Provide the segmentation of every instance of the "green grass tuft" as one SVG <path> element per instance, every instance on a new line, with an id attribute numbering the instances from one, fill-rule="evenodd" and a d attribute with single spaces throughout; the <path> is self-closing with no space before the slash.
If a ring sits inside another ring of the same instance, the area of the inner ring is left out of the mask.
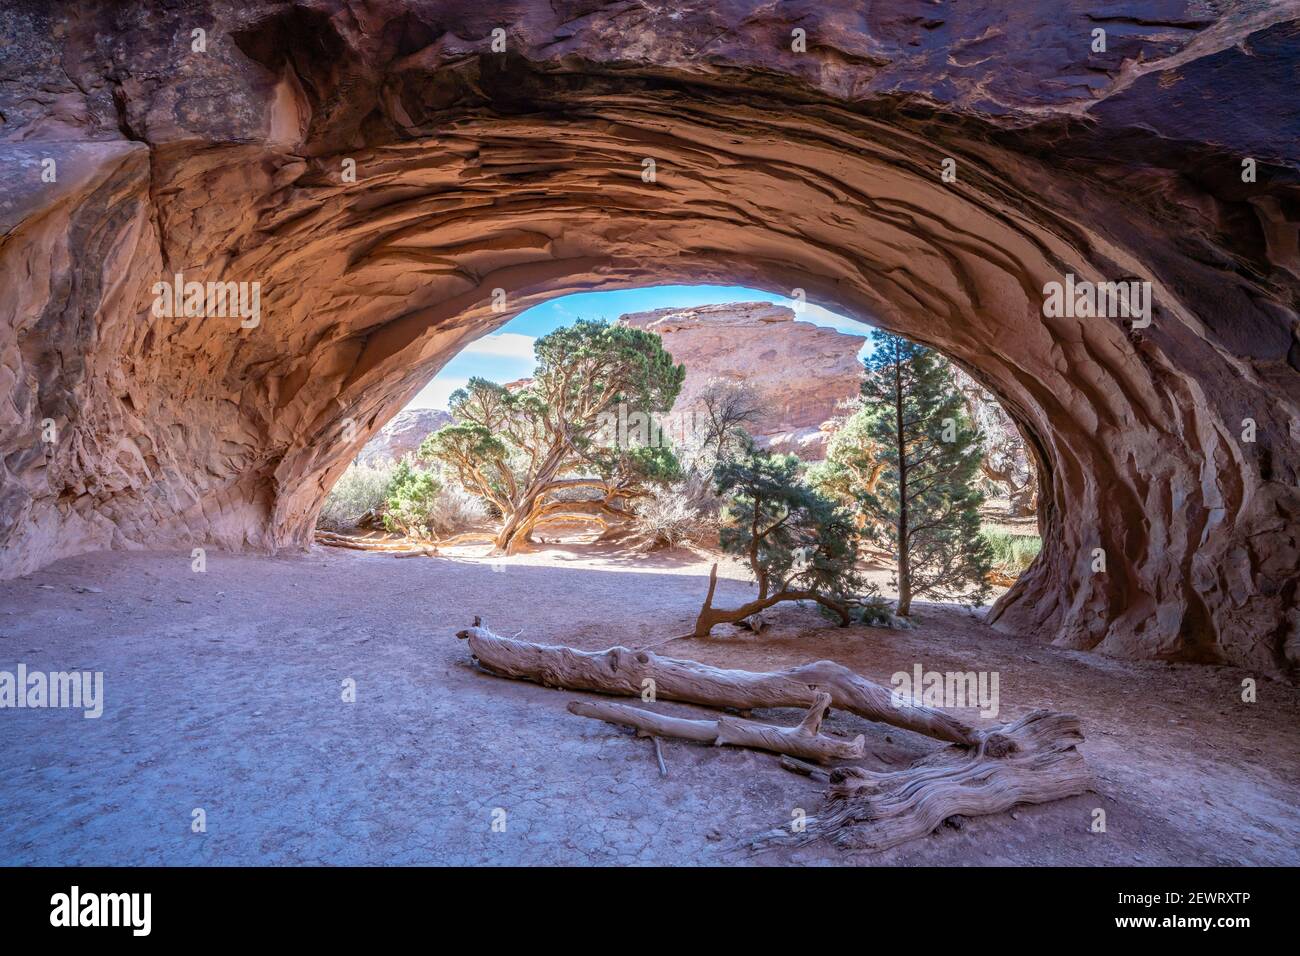
<path id="1" fill-rule="evenodd" d="M 1042 544 L 1041 536 L 1035 535 L 1021 535 L 987 529 L 980 532 L 993 550 L 993 564 L 995 569 L 1011 576 L 1020 574 L 1030 565 L 1040 552 Z"/>

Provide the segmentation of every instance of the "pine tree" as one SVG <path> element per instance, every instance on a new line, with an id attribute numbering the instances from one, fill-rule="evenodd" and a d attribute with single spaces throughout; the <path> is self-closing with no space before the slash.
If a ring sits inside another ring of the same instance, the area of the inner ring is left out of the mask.
<path id="1" fill-rule="evenodd" d="M 874 520 L 868 523 L 881 544 L 897 557 L 898 616 L 908 616 L 913 598 L 965 599 L 972 605 L 983 602 L 989 590 L 986 578 L 992 561 L 989 546 L 980 533 L 979 507 L 983 499 L 974 486 L 981 459 L 980 436 L 967 415 L 963 397 L 955 386 L 950 365 L 938 352 L 880 330 L 873 333 L 874 352 L 864 361 L 863 406 L 871 411 L 871 437 L 879 446 L 884 468 L 873 490 L 861 489 L 858 501 Z"/>

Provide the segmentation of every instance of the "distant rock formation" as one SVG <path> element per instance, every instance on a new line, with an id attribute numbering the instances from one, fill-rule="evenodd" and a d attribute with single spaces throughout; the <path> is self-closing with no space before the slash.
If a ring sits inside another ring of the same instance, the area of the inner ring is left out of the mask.
<path id="1" fill-rule="evenodd" d="M 702 392 L 713 381 L 744 383 L 752 392 L 759 412 L 749 430 L 762 446 L 793 453 L 809 461 L 824 458 L 830 423 L 841 411 L 840 404 L 857 396 L 862 373 L 857 355 L 867 335 L 852 335 L 797 320 L 791 308 L 763 302 L 747 302 L 624 314 L 617 321 L 621 324 L 661 334 L 665 349 L 687 367 L 685 381 L 672 415 L 682 417 L 698 409 Z"/>
<path id="2" fill-rule="evenodd" d="M 385 425 L 357 455 L 357 461 L 364 464 L 371 464 L 384 459 L 398 460 L 408 454 L 413 454 L 428 435 L 451 422 L 451 415 L 444 409 L 419 408 L 403 410 Z"/>

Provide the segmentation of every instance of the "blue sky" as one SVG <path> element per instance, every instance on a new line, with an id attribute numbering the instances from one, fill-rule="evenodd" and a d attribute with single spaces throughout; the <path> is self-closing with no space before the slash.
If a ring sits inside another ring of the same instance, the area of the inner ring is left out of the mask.
<path id="1" fill-rule="evenodd" d="M 465 385 L 470 377 L 477 376 L 503 383 L 530 376 L 534 367 L 532 344 L 537 337 L 582 318 L 616 320 L 621 314 L 664 308 L 680 308 L 720 303 L 761 301 L 793 306 L 793 301 L 785 297 L 741 286 L 698 285 L 694 286 L 670 285 L 617 291 L 581 293 L 558 297 L 521 313 L 497 331 L 470 344 L 451 360 L 407 407 L 414 408 L 445 408 L 451 392 Z M 796 317 L 800 320 L 854 334 L 867 335 L 870 327 L 808 302 Z"/>

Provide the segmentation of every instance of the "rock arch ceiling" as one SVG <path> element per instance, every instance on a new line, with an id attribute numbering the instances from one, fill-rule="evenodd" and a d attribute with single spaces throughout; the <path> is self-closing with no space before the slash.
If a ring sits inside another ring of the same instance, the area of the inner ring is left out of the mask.
<path id="1" fill-rule="evenodd" d="M 460 2 L 186 3 L 164 12 L 128 5 L 18 6 L 0 15 L 9 43 L 0 91 L 3 220 L 0 362 L 0 560 L 10 576 L 63 556 L 106 547 L 217 546 L 263 550 L 306 547 L 320 498 L 354 453 L 460 346 L 537 301 L 567 291 L 670 282 L 734 281 L 807 297 L 944 349 L 999 395 L 1033 441 L 1048 488 L 1044 555 L 993 612 L 996 625 L 1122 655 L 1240 663 L 1279 674 L 1300 659 L 1297 601 L 1300 350 L 1296 338 L 1299 127 L 1294 87 L 1300 40 L 1293 3 L 1208 13 L 1192 4 L 1052 2 L 1013 12 L 973 5 L 950 23 L 940 7 L 907 3 L 506 3 L 490 10 Z M 1152 321 L 1043 317 L 1043 287 L 1072 273 L 1081 280 L 1151 281 Z M 153 284 L 179 273 L 188 281 L 260 282 L 260 320 L 155 317 Z M 1089 52 L 1095 25 L 1111 28 L 1110 54 Z M 790 50 L 795 27 L 807 34 L 807 53 Z M 1107 553 L 1106 573 L 1092 571 L 1094 548 Z M 492 290 L 505 289 L 507 311 L 493 311 Z M 505 53 L 490 50 L 496 28 L 505 29 Z M 53 184 L 40 180 L 46 159 L 59 170 Z M 1256 181 L 1242 182 L 1245 158 L 1256 162 Z"/>

